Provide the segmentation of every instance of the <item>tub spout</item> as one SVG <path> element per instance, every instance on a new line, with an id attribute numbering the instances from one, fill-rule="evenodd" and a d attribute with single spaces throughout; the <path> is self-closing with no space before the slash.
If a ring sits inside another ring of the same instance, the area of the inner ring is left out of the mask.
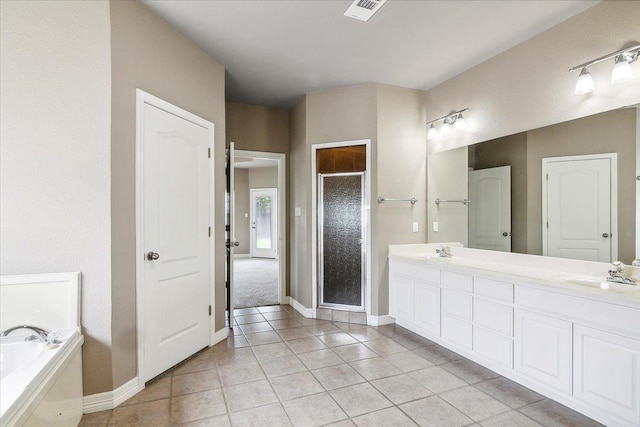
<path id="1" fill-rule="evenodd" d="M 25 325 L 19 325 L 21 326 L 16 326 L 9 328 L 5 330 L 0 333 L 0 337 L 4 337 L 9 335 L 11 333 L 16 330 L 23 329 L 28 329 L 36 333 L 38 337 L 42 337 L 46 339 L 46 338 L 49 334 L 49 332 L 41 328 L 33 326 Z"/>

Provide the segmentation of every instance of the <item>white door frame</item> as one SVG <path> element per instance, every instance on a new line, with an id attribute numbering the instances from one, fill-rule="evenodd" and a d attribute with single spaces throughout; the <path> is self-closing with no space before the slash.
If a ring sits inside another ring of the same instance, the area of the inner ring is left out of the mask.
<path id="1" fill-rule="evenodd" d="M 144 233 L 143 190 L 144 186 L 143 155 L 143 112 L 145 104 L 151 105 L 172 114 L 203 127 L 208 130 L 210 141 L 209 147 L 213 152 L 214 144 L 214 124 L 191 113 L 139 89 L 136 89 L 136 150 L 135 169 L 136 255 L 136 296 L 137 363 L 138 379 L 138 390 L 144 389 L 143 375 L 144 369 L 144 319 L 146 312 L 145 302 L 143 297 L 143 287 L 145 282 L 144 253 Z M 215 248 L 213 236 L 210 240 L 210 307 L 215 307 Z M 209 179 L 210 193 L 210 222 L 212 229 L 211 235 L 215 236 L 213 228 L 215 223 L 214 164 L 213 157 L 210 162 Z M 215 342 L 215 317 L 212 313 L 209 320 L 209 345 L 212 346 Z"/>
<path id="2" fill-rule="evenodd" d="M 277 207 L 279 201 L 277 188 L 249 188 L 250 198 L 250 221 L 252 225 L 250 231 L 250 256 L 252 257 L 256 256 L 254 252 L 255 249 L 256 229 L 253 224 L 255 212 L 254 194 L 261 192 L 266 192 L 271 193 L 273 198 L 276 202 Z M 280 243 L 278 237 L 278 214 L 279 209 L 276 209 L 276 212 L 275 234 L 272 230 L 272 237 L 276 237 L 273 243 L 275 246 L 275 259 L 278 259 L 279 255 Z M 273 220 L 271 220 L 272 224 Z"/>
<path id="3" fill-rule="evenodd" d="M 365 145 L 366 151 L 366 170 L 364 178 L 365 179 L 364 212 L 363 220 L 365 229 L 364 239 L 365 255 L 365 261 L 366 265 L 364 282 L 365 286 L 365 309 L 367 317 L 367 324 L 371 324 L 372 311 L 371 310 L 371 259 L 372 255 L 371 244 L 371 142 L 370 139 L 311 144 L 311 178 L 312 192 L 311 196 L 312 210 L 311 226 L 312 232 L 312 252 L 311 257 L 312 275 L 312 314 L 315 319 L 318 306 L 318 243 L 317 216 L 318 212 L 317 201 L 317 151 L 321 149 L 362 145 Z"/>
<path id="4" fill-rule="evenodd" d="M 611 175 L 610 180 L 611 190 L 611 210 L 610 214 L 611 220 L 611 260 L 618 260 L 618 210 L 617 157 L 617 153 L 604 153 L 600 154 L 568 156 L 542 158 L 542 230 L 543 248 L 542 246 L 543 256 L 547 256 L 548 251 L 547 249 L 548 231 L 546 224 L 548 219 L 547 210 L 547 200 L 546 177 L 548 164 L 554 162 L 571 161 L 604 159 L 609 159 L 611 167 Z"/>
<path id="5" fill-rule="evenodd" d="M 289 302 L 286 299 L 286 273 L 287 269 L 286 260 L 286 253 L 287 249 L 286 244 L 286 212 L 285 203 L 287 198 L 286 193 L 286 156 L 284 153 L 264 152 L 243 150 L 235 149 L 235 156 L 254 159 L 267 159 L 277 161 L 278 177 L 277 193 L 278 193 L 277 201 L 278 209 L 277 227 L 278 239 L 277 244 L 278 250 L 279 276 L 279 304 L 285 304 Z M 233 282 L 229 285 L 233 286 Z"/>

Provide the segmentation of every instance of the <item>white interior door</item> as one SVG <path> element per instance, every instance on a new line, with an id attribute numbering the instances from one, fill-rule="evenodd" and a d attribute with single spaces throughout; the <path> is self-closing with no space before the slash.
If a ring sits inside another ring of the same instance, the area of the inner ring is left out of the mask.
<path id="1" fill-rule="evenodd" d="M 569 158 L 543 159 L 543 174 L 545 193 L 543 197 L 543 235 L 546 234 L 546 246 L 543 255 L 592 261 L 612 262 L 612 209 L 616 206 L 612 202 L 612 165 L 615 161 L 615 156 L 608 155 L 597 159 L 593 156 Z"/>
<path id="2" fill-rule="evenodd" d="M 235 215 L 234 164 L 235 152 L 234 142 L 230 142 L 229 148 L 227 151 L 226 167 L 227 183 L 227 210 L 226 223 L 228 227 L 226 247 L 227 249 L 226 270 L 227 268 L 226 284 L 227 294 L 226 292 L 227 304 L 226 306 L 228 315 L 229 327 L 233 329 L 234 323 L 233 315 L 234 309 L 234 291 L 233 287 L 234 265 L 233 261 L 235 249 L 239 244 L 236 240 L 235 223 L 234 219 Z"/>
<path id="3" fill-rule="evenodd" d="M 500 167 L 478 170 L 469 172 L 469 197 L 471 201 L 469 208 L 469 247 L 472 248 L 511 252 L 511 166 Z"/>
<path id="4" fill-rule="evenodd" d="M 141 240 L 144 253 L 142 295 L 144 311 L 139 313 L 143 346 L 142 353 L 141 374 L 143 381 L 151 379 L 209 344 L 210 276 L 210 244 L 209 240 L 210 212 L 210 161 L 207 150 L 212 142 L 212 130 L 150 104 L 144 103 L 141 113 L 142 175 L 141 191 L 142 229 Z"/>
<path id="5" fill-rule="evenodd" d="M 251 205 L 250 204 L 251 217 L 251 256 L 265 258 L 277 258 L 277 214 L 278 210 L 277 195 L 277 189 L 273 188 L 266 189 L 250 189 Z"/>

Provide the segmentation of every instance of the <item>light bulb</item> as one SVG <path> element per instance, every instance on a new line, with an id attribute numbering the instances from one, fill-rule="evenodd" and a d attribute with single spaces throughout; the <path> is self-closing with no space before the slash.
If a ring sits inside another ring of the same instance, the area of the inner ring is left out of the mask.
<path id="1" fill-rule="evenodd" d="M 624 55 L 618 55 L 615 59 L 615 64 L 612 72 L 611 79 L 611 83 L 619 83 L 627 81 L 633 78 L 633 72 L 626 56 Z"/>
<path id="2" fill-rule="evenodd" d="M 455 122 L 455 126 L 456 130 L 465 130 L 466 128 L 466 122 L 462 114 L 463 113 L 459 113 Z"/>
<path id="3" fill-rule="evenodd" d="M 437 131 L 433 123 L 432 123 L 429 128 L 427 138 L 429 140 L 435 139 L 437 136 Z"/>
<path id="4" fill-rule="evenodd" d="M 443 121 L 443 123 L 441 129 L 441 134 L 443 135 L 447 135 L 451 133 L 451 126 L 447 117 Z"/>
<path id="5" fill-rule="evenodd" d="M 594 83 L 591 75 L 587 68 L 583 67 L 580 73 L 576 84 L 575 91 L 576 94 L 583 94 L 591 92 L 594 90 Z"/>

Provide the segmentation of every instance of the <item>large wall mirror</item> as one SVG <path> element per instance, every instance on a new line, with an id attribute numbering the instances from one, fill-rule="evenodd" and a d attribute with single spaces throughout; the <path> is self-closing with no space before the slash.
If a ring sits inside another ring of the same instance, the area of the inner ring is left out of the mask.
<path id="1" fill-rule="evenodd" d="M 638 134 L 640 115 L 637 105 L 528 131 L 493 140 L 430 155 L 428 161 L 428 242 L 461 241 L 466 247 L 606 262 L 618 259 L 628 264 L 635 258 L 638 243 L 636 201 L 639 184 L 638 178 L 640 138 Z"/>

